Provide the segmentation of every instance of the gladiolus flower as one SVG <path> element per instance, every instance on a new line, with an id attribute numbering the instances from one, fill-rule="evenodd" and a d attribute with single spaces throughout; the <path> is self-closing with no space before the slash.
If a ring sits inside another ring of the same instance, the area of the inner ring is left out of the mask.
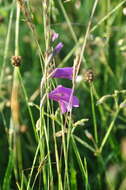
<path id="1" fill-rule="evenodd" d="M 72 107 L 79 107 L 79 101 L 77 97 L 75 96 L 73 96 L 73 90 L 70 88 L 66 88 L 61 85 L 58 85 L 54 90 L 49 93 L 49 98 L 53 100 L 58 102 L 60 106 L 62 114 L 66 112 L 70 112 L 72 109 Z"/>

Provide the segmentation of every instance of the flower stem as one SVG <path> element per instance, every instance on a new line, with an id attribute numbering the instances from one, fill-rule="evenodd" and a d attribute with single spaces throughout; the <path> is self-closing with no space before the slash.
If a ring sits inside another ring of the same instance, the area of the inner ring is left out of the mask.
<path id="1" fill-rule="evenodd" d="M 90 87 L 90 91 L 91 99 L 92 113 L 93 117 L 94 131 L 94 135 L 96 143 L 97 145 L 98 141 L 97 127 L 96 117 L 94 103 L 93 90 L 93 85 L 91 82 Z"/>
<path id="2" fill-rule="evenodd" d="M 120 110 L 119 108 L 116 112 L 114 117 L 111 123 L 108 128 L 108 129 L 103 139 L 99 150 L 100 150 L 101 153 L 102 151 L 102 150 L 105 144 L 106 143 L 109 136 L 112 130 L 115 123 L 117 117 L 120 111 Z"/>
<path id="3" fill-rule="evenodd" d="M 19 69 L 18 67 L 14 67 L 13 76 L 12 92 L 11 97 L 11 111 L 12 117 L 11 121 L 10 130 L 13 129 L 13 149 L 14 153 L 15 165 L 14 170 L 16 179 L 18 180 L 18 177 L 20 177 L 22 168 L 22 161 L 21 150 L 20 133 L 19 135 L 20 127 L 20 113 L 19 96 L 19 89 L 20 87 L 18 73 Z M 20 12 L 20 8 L 18 2 L 17 4 L 16 20 L 15 31 L 15 56 L 18 56 L 19 54 L 19 28 Z"/>

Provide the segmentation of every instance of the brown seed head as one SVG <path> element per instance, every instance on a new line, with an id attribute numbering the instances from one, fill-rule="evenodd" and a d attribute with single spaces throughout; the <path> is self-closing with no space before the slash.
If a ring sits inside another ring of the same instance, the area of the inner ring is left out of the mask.
<path id="1" fill-rule="evenodd" d="M 12 65 L 17 66 L 17 67 L 21 65 L 21 60 L 22 60 L 21 56 L 12 56 L 11 61 Z"/>
<path id="2" fill-rule="evenodd" d="M 20 128 L 20 132 L 23 133 L 27 132 L 28 128 L 26 125 L 21 125 Z"/>
<path id="3" fill-rule="evenodd" d="M 86 70 L 84 73 L 84 80 L 90 83 L 93 82 L 94 78 L 95 78 L 93 70 L 89 69 L 90 70 Z"/>
<path id="4" fill-rule="evenodd" d="M 4 17 L 2 16 L 0 16 L 0 23 L 3 23 L 4 21 Z"/>

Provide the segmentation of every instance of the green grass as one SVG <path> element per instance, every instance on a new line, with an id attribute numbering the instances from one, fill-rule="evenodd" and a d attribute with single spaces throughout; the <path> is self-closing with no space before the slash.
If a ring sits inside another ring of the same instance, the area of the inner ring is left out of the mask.
<path id="1" fill-rule="evenodd" d="M 71 0 L 67 1 L 59 0 L 33 0 L 29 1 L 17 0 L 1 0 L 0 3 L 0 112 L 0 124 L 1 128 L 0 137 L 0 189 L 5 190 L 76 190 L 80 189 L 89 190 L 101 190 L 105 189 L 114 190 L 126 190 L 126 141 L 126 89 L 125 91 L 126 75 L 126 23 L 125 19 L 126 15 L 126 0 L 119 0 L 115 1 L 109 0 L 83 0 Z M 58 85 L 60 84 L 73 89 L 80 102 L 79 108 L 74 108 L 71 113 L 66 113 L 62 115 L 58 103 L 48 100 L 48 93 Z M 78 83 L 73 78 L 72 82 L 66 79 L 49 79 L 47 76 L 49 70 L 58 67 L 67 67 L 75 65 L 77 75 L 82 78 Z M 58 42 L 62 42 L 64 46 L 60 53 L 48 61 L 52 50 Z M 13 56 L 22 56 L 22 61 L 19 67 L 12 65 Z M 59 32 L 59 38 L 53 44 L 51 41 L 51 31 Z M 89 82 L 85 80 L 87 74 L 91 69 L 93 73 L 93 81 Z"/>

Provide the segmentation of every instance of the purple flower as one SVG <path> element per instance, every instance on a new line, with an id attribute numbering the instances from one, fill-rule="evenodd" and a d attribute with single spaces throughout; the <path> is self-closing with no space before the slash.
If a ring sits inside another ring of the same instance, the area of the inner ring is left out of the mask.
<path id="1" fill-rule="evenodd" d="M 66 78 L 70 80 L 72 80 L 73 72 L 73 67 L 67 67 L 63 68 L 56 68 L 53 72 L 51 77 L 56 78 Z"/>
<path id="2" fill-rule="evenodd" d="M 60 106 L 61 110 L 62 113 L 69 112 L 72 110 L 72 107 L 79 107 L 79 101 L 77 97 L 75 96 L 73 96 L 73 90 L 70 88 L 66 88 L 61 85 L 58 85 L 57 88 L 56 88 L 52 91 L 49 93 L 49 98 L 53 100 L 58 102 Z"/>
<path id="3" fill-rule="evenodd" d="M 59 34 L 54 32 L 52 35 L 52 39 L 51 39 L 53 43 L 59 36 Z"/>
<path id="4" fill-rule="evenodd" d="M 53 51 L 53 55 L 55 55 L 59 53 L 63 47 L 63 43 L 61 42 L 57 44 Z"/>

